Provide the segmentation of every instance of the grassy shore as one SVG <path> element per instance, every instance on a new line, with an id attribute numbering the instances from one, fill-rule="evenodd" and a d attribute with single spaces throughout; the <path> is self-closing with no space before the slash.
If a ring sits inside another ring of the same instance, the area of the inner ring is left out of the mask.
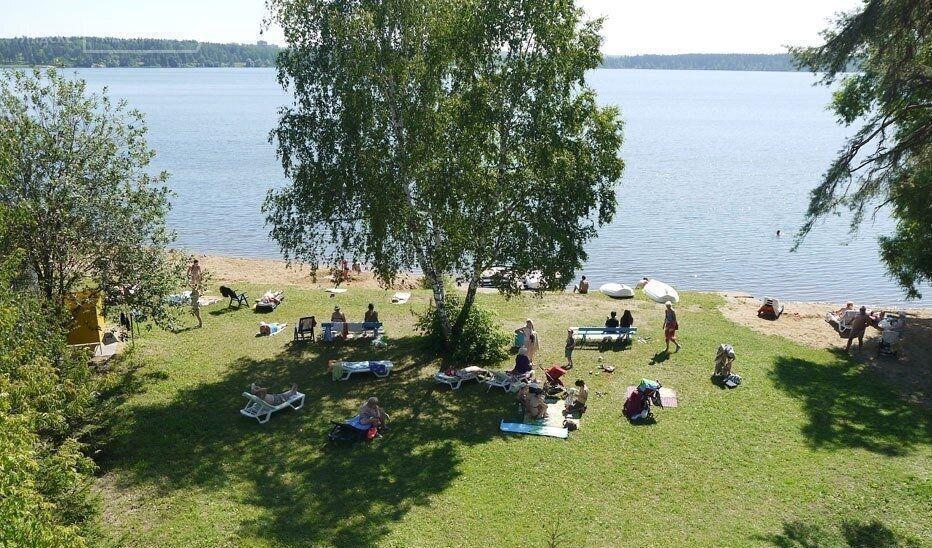
<path id="1" fill-rule="evenodd" d="M 527 317 L 534 318 L 542 339 L 539 364 L 561 363 L 566 326 L 601 323 L 609 309 L 631 308 L 643 339 L 626 348 L 579 349 L 569 379 L 584 378 L 592 389 L 590 410 L 569 440 L 503 435 L 497 423 L 516 414 L 513 396 L 472 384 L 457 391 L 436 387 L 431 378 L 441 362 L 423 347 L 413 328 L 413 312 L 426 309 L 429 293 L 417 290 L 408 305 L 389 305 L 390 291 L 358 287 L 335 299 L 319 289 L 286 287 L 286 302 L 270 315 L 226 308 L 226 301 L 204 309 L 205 327 L 174 333 L 150 331 L 134 350 L 145 358 L 140 391 L 125 404 L 112 444 L 100 456 L 107 544 L 146 546 L 548 546 L 554 539 L 559 546 L 927 545 L 932 537 L 932 440 L 927 402 L 905 400 L 876 370 L 836 351 L 800 346 L 778 336 L 760 334 L 727 320 L 718 309 L 724 302 L 719 295 L 686 293 L 679 306 L 682 352 L 663 355 L 660 305 L 641 300 L 616 302 L 599 295 L 561 294 L 505 300 L 497 295 L 480 294 L 478 302 L 497 311 L 503 327 L 515 328 Z M 382 351 L 365 345 L 292 344 L 289 329 L 301 315 L 328 316 L 336 303 L 351 317 L 360 317 L 367 302 L 376 303 L 392 344 Z M 346 447 L 325 446 L 329 421 L 349 417 L 369 395 L 378 396 L 394 419 L 394 427 L 382 440 Z M 680 408 L 657 410 L 657 424 L 633 427 L 619 416 L 626 387 L 643 377 L 656 378 L 679 393 Z M 240 416 L 241 394 L 252 381 L 278 389 L 295 382 L 309 395 L 304 410 L 278 412 L 266 426 Z M 397 366 L 387 380 L 359 376 L 333 383 L 326 373 L 327 359 L 390 358 Z M 714 350 L 721 341 L 735 344 L 743 386 L 725 391 L 709 381 Z M 260 320 L 290 323 L 286 334 L 261 338 L 254 336 Z M 599 375 L 596 365 L 600 355 L 617 370 Z M 243 284 L 240 288 L 255 294 L 268 288 Z"/>

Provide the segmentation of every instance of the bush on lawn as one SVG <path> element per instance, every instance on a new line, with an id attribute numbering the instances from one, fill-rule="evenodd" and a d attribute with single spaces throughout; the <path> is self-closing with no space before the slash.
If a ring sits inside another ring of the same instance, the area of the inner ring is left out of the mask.
<path id="1" fill-rule="evenodd" d="M 507 348 L 509 337 L 499 327 L 496 321 L 494 312 L 474 303 L 470 310 L 461 333 L 454 336 L 449 357 L 460 363 L 485 365 L 500 362 L 508 357 Z M 436 317 L 434 301 L 423 315 L 417 315 L 416 329 L 425 335 L 432 346 L 442 351 L 443 347 L 443 338 L 440 324 Z M 446 299 L 447 316 L 454 318 L 459 314 L 462 307 L 455 290 L 449 290 Z"/>

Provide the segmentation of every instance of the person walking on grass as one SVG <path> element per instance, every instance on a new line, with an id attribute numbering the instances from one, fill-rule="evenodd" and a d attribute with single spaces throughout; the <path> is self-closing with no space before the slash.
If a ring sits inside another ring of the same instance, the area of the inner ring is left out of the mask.
<path id="1" fill-rule="evenodd" d="M 573 329 L 568 329 L 566 342 L 565 347 L 565 356 L 567 363 L 565 369 L 571 369 L 574 365 L 572 355 L 575 348 L 575 342 L 574 333 Z"/>
<path id="2" fill-rule="evenodd" d="M 663 324 L 666 346 L 665 352 L 669 353 L 669 345 L 672 341 L 675 344 L 677 353 L 681 348 L 681 346 L 676 339 L 676 332 L 679 326 L 678 325 L 676 313 L 671 302 L 667 302 L 666 305 L 664 324 Z"/>
<path id="3" fill-rule="evenodd" d="M 191 291 L 190 299 L 191 305 L 191 311 L 195 318 L 197 319 L 198 323 L 197 327 L 202 329 L 203 325 L 200 310 L 200 305 L 199 301 L 200 297 L 200 289 L 198 284 L 193 287 Z"/>

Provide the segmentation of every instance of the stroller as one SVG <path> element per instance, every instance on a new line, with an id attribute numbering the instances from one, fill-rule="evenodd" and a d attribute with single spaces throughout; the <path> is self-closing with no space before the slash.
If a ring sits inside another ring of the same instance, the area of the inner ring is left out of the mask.
<path id="1" fill-rule="evenodd" d="M 628 397 L 623 406 L 623 414 L 632 422 L 642 422 L 652 420 L 653 416 L 651 409 L 652 404 L 663 408 L 660 392 L 661 385 L 658 381 L 642 379 L 636 388 Z"/>
<path id="2" fill-rule="evenodd" d="M 379 433 L 378 428 L 360 423 L 358 414 L 352 418 L 342 422 L 336 421 L 331 421 L 333 426 L 328 433 L 327 437 L 329 442 L 341 441 L 346 442 L 370 441 L 376 437 Z"/>
<path id="3" fill-rule="evenodd" d="M 558 366 L 554 366 L 544 371 L 546 379 L 544 391 L 547 396 L 560 397 L 566 393 L 565 386 L 561 379 L 567 372 L 567 370 Z"/>

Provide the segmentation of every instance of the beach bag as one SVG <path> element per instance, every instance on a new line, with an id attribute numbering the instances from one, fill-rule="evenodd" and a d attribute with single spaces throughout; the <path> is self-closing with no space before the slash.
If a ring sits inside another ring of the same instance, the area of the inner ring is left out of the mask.
<path id="1" fill-rule="evenodd" d="M 726 378 L 724 382 L 725 386 L 730 388 L 734 388 L 741 384 L 742 379 L 739 375 L 735 374 L 731 374 Z"/>
<path id="2" fill-rule="evenodd" d="M 637 388 L 638 391 L 644 393 L 650 391 L 656 391 L 661 388 L 661 384 L 657 381 L 646 379 L 642 379 L 638 385 Z"/>

